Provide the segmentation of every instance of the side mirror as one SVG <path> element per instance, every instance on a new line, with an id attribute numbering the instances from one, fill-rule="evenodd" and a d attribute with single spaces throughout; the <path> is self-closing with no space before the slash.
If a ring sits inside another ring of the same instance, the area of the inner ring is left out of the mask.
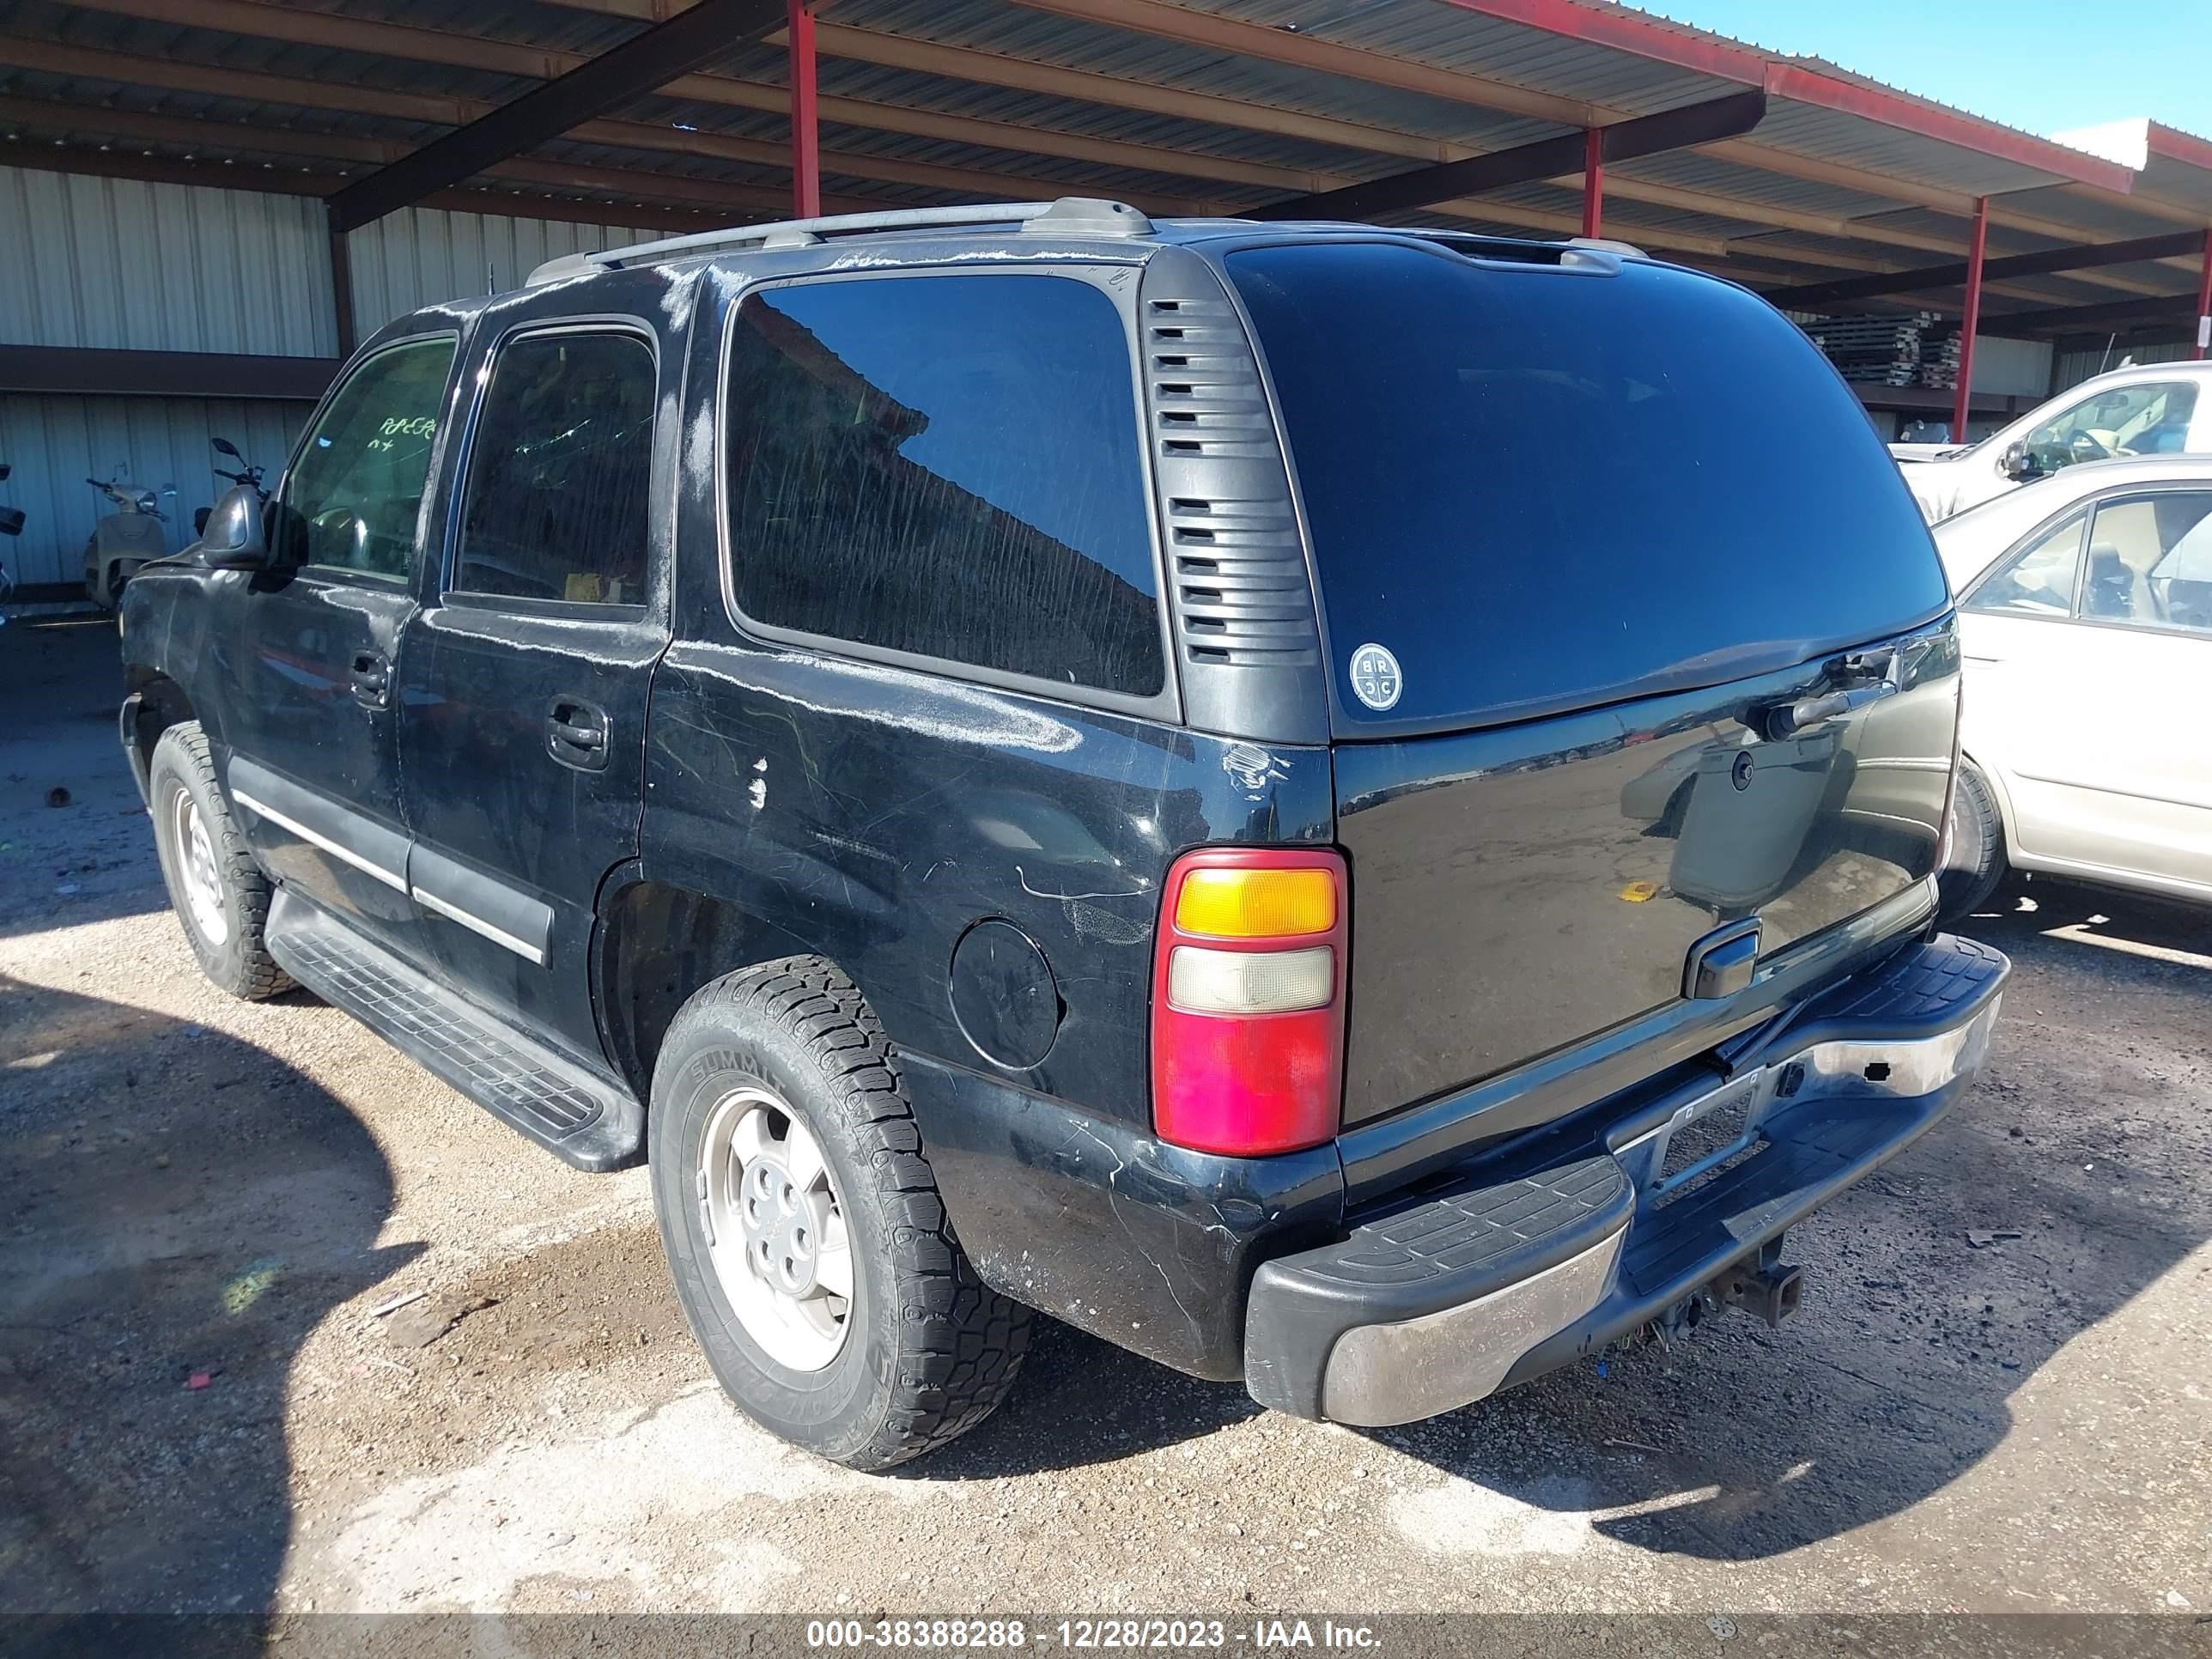
<path id="1" fill-rule="evenodd" d="M 2000 462 L 2000 469 L 2009 479 L 2024 482 L 2039 476 L 2040 469 L 2030 455 L 2024 441 L 2014 441 L 2003 451 Z"/>
<path id="2" fill-rule="evenodd" d="M 228 491 L 210 509 L 200 542 L 200 558 L 210 568 L 221 569 L 260 569 L 269 562 L 262 505 L 255 490 L 240 485 Z"/>
<path id="3" fill-rule="evenodd" d="M 0 508 L 0 535 L 18 536 L 21 533 L 26 523 L 26 516 L 21 509 L 11 507 Z"/>
<path id="4" fill-rule="evenodd" d="M 243 459 L 240 451 L 226 438 L 217 437 L 212 440 L 213 447 L 219 453 L 235 459 Z"/>

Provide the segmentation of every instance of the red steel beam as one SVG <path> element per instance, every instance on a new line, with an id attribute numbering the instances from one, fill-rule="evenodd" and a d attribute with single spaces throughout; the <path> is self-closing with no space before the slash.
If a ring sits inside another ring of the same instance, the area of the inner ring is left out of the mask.
<path id="1" fill-rule="evenodd" d="M 1967 427 L 1975 341 L 1982 294 L 1984 262 L 1990 204 L 1986 197 L 1977 198 L 1970 246 L 1963 313 L 1960 325 L 1960 349 L 1951 437 L 1953 444 L 1967 443 Z"/>
<path id="2" fill-rule="evenodd" d="M 821 215 L 820 155 L 817 110 L 817 86 L 814 18 L 809 0 L 787 0 L 787 40 L 794 216 L 809 219 Z"/>
<path id="3" fill-rule="evenodd" d="M 1588 3 L 1586 0 L 1443 0 L 1463 10 L 1632 54 L 1652 62 L 1761 88 L 1775 97 L 1856 116 L 2068 179 L 2127 194 L 2136 176 L 2130 167 L 1889 89 L 1838 78 L 1804 66 L 1777 61 L 1758 50 L 1638 13 L 1623 5 Z"/>
<path id="4" fill-rule="evenodd" d="M 2195 360 L 2203 360 L 2212 345 L 2212 229 L 2206 233 L 2202 271 L 2197 297 L 2195 343 L 2192 356 Z"/>
<path id="5" fill-rule="evenodd" d="M 1582 234 L 1587 238 L 1599 238 L 1601 234 L 1604 149 L 1603 129 L 1594 126 L 1585 129 L 1585 149 L 1582 211 Z"/>

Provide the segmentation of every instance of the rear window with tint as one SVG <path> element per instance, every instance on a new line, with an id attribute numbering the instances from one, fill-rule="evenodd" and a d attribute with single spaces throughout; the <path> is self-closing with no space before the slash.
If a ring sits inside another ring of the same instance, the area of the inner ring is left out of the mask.
<path id="1" fill-rule="evenodd" d="M 733 326 L 728 385 L 728 528 L 738 607 L 756 623 L 1118 694 L 1149 697 L 1165 682 L 1157 581 L 1129 353 L 1121 315 L 1105 294 L 1074 278 L 1010 274 L 873 278 L 797 284 L 744 298 Z"/>
<path id="2" fill-rule="evenodd" d="M 1614 275 L 1492 263 L 1401 244 L 1306 244 L 1237 251 L 1226 265 L 1255 324 L 1282 409 L 1316 556 L 1340 725 L 1388 731 L 1474 725 L 1735 678 L 1902 629 L 1942 611 L 1947 586 L 1920 515 L 1858 404 L 1795 325 L 1759 301 L 1713 279 L 1629 260 Z M 1382 645 L 1399 663 L 1398 702 L 1378 713 L 1355 696 L 1348 669 L 1365 645 Z"/>

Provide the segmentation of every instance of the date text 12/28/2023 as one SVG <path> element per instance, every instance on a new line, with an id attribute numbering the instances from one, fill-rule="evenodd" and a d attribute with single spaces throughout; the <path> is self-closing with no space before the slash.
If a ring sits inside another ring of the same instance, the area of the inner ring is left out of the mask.
<path id="1" fill-rule="evenodd" d="M 1159 1650 L 1243 1647 L 1261 1651 L 1308 1649 L 1371 1652 L 1378 1646 L 1376 1633 L 1367 1625 L 1339 1623 L 1333 1620 L 1274 1619 L 1255 1620 L 1248 1626 L 1201 1618 L 1109 1617 L 1067 1619 L 1035 1623 L 1018 1619 L 945 1618 L 809 1620 L 805 1638 L 810 1649 L 997 1650 L 1058 1646 L 1073 1650 Z"/>

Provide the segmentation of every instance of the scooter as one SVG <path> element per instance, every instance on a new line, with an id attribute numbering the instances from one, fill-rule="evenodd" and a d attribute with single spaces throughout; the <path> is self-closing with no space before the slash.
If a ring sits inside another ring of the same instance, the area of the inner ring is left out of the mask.
<path id="1" fill-rule="evenodd" d="M 250 463 L 239 449 L 225 438 L 216 437 L 212 440 L 213 447 L 221 453 L 236 459 L 240 464 L 240 471 L 228 471 L 219 466 L 213 469 L 215 476 L 229 480 L 234 485 L 251 486 L 264 507 L 270 495 L 264 482 L 264 468 Z M 193 524 L 196 536 L 204 535 L 206 523 L 211 513 L 211 507 L 203 507 L 195 510 Z"/>
<path id="2" fill-rule="evenodd" d="M 22 510 L 11 507 L 0 507 L 0 535 L 20 536 L 25 527 L 26 517 Z M 12 569 L 0 564 L 0 604 L 5 604 L 12 596 L 15 582 Z M 0 462 L 0 482 L 4 482 L 10 477 L 12 470 L 10 464 Z M 0 625 L 4 625 L 4 618 L 0 618 Z"/>
<path id="3" fill-rule="evenodd" d="M 87 594 L 103 609 L 116 609 L 123 588 L 143 564 L 167 556 L 166 515 L 158 511 L 154 490 L 132 490 L 118 482 L 88 478 L 85 481 L 114 504 L 117 510 L 100 518 L 88 539 L 84 554 L 84 577 Z"/>

